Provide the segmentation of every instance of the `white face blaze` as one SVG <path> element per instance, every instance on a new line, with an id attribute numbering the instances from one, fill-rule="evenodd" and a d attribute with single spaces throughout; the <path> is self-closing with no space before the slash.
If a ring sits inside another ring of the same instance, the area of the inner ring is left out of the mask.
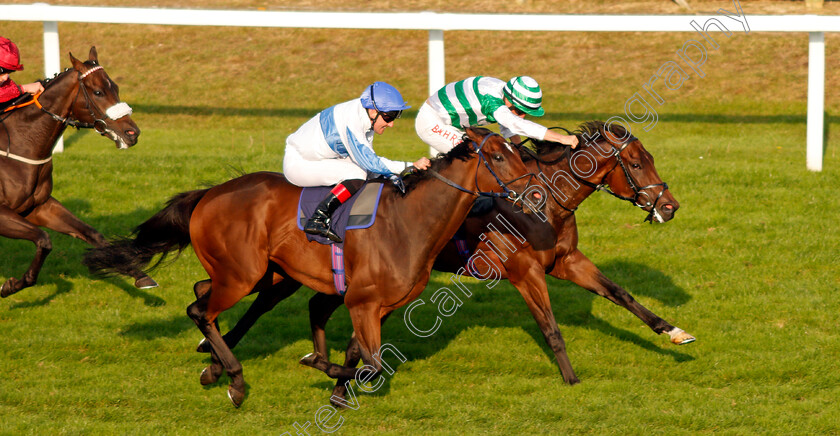
<path id="1" fill-rule="evenodd" d="M 119 102 L 110 107 L 105 111 L 105 115 L 111 120 L 115 120 L 132 114 L 132 109 L 126 102 Z M 128 143 L 112 129 L 105 127 L 105 135 L 116 142 L 118 149 L 127 149 L 130 147 Z"/>
<path id="2" fill-rule="evenodd" d="M 112 120 L 116 120 L 125 116 L 131 115 L 133 111 L 131 107 L 127 103 L 123 102 L 119 102 L 109 108 L 105 112 L 106 116 Z"/>

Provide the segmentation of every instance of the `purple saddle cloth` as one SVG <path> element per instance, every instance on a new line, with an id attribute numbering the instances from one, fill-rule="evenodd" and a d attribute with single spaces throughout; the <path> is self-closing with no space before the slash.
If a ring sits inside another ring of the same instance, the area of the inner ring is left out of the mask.
<path id="1" fill-rule="evenodd" d="M 368 182 L 354 195 L 334 212 L 331 218 L 330 227 L 343 241 L 347 230 L 368 228 L 374 224 L 376 213 L 384 184 L 380 182 Z M 302 190 L 299 201 L 298 210 L 298 228 L 302 231 L 306 222 L 314 212 L 320 202 L 325 198 L 332 188 L 330 185 L 323 187 L 307 187 Z M 327 245 L 334 244 L 334 242 L 323 236 L 307 234 L 308 240 L 317 242 Z"/>

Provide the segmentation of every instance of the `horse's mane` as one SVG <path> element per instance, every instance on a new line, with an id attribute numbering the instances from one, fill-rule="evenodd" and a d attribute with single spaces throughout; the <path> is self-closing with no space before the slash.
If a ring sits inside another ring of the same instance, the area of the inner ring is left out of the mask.
<path id="1" fill-rule="evenodd" d="M 46 78 L 38 80 L 46 90 L 47 87 L 55 83 L 58 78 L 66 74 L 71 70 L 75 69 L 72 67 L 67 67 L 62 71 L 53 75 L 53 77 Z M 87 60 L 82 63 L 89 69 L 99 65 L 97 61 Z"/>
<path id="2" fill-rule="evenodd" d="M 559 128 L 570 134 L 576 136 L 579 144 L 575 151 L 581 150 L 586 148 L 586 138 L 598 138 L 598 142 L 608 140 L 601 132 L 610 132 L 614 138 L 624 138 L 630 134 L 623 126 L 616 124 L 611 124 L 608 130 L 605 122 L 598 120 L 594 120 L 581 123 L 574 132 L 561 127 Z M 555 154 L 559 150 L 564 153 L 559 158 L 565 159 L 570 157 L 572 152 L 571 147 L 553 142 L 547 141 L 534 140 L 533 143 L 537 156 L 541 158 Z M 533 157 L 527 153 L 522 153 L 523 161 L 533 160 Z"/>
<path id="3" fill-rule="evenodd" d="M 435 158 L 431 159 L 431 164 L 430 169 L 438 172 L 452 164 L 456 160 L 466 161 L 475 153 L 470 147 L 471 140 L 465 135 L 460 143 L 448 152 L 444 154 L 438 154 Z M 416 171 L 404 177 L 403 181 L 405 186 L 405 194 L 399 193 L 402 195 L 406 195 L 418 185 L 421 181 L 429 179 L 433 177 L 428 169 L 427 170 Z M 482 134 L 489 134 L 493 133 L 487 129 L 472 128 Z"/>

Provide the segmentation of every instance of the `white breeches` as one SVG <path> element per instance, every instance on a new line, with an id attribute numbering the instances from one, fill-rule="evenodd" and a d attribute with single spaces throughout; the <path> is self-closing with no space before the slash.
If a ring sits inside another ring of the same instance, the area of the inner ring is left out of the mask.
<path id="1" fill-rule="evenodd" d="M 424 142 L 442 154 L 449 151 L 460 143 L 465 132 L 451 125 L 449 120 L 441 118 L 439 114 L 426 103 L 424 103 L 419 110 L 415 123 L 415 128 L 418 135 Z"/>
<path id="2" fill-rule="evenodd" d="M 349 179 L 366 179 L 368 173 L 348 158 L 325 158 L 309 155 L 306 151 L 302 152 L 295 147 L 287 143 L 283 161 L 283 171 L 288 181 L 297 186 L 303 187 L 322 186 L 330 186 Z"/>

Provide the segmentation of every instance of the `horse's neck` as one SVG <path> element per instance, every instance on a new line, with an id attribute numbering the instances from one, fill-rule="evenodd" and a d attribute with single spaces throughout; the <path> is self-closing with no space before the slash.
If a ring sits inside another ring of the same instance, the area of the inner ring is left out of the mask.
<path id="1" fill-rule="evenodd" d="M 28 132 L 27 136 L 33 139 L 33 143 L 47 150 L 41 150 L 42 155 L 44 151 L 50 152 L 56 141 L 66 128 L 66 124 L 53 118 L 47 111 L 65 119 L 70 115 L 71 107 L 75 99 L 74 80 L 73 70 L 61 74 L 50 81 L 45 89 L 38 98 L 38 102 L 44 110 L 40 109 L 35 105 L 30 105 L 28 118 L 33 114 L 36 114 L 35 121 L 27 125 Z"/>
<path id="2" fill-rule="evenodd" d="M 69 116 L 71 108 L 76 96 L 76 91 L 79 83 L 74 70 L 68 70 L 52 79 L 39 98 L 41 105 L 47 110 L 61 117 L 65 118 Z"/>
<path id="3" fill-rule="evenodd" d="M 566 158 L 553 165 L 540 165 L 538 176 L 543 184 L 549 191 L 548 196 L 553 198 L 546 198 L 546 206 L 545 213 L 554 221 L 562 221 L 575 210 L 594 190 L 580 182 L 570 164 L 570 159 Z M 561 204 L 556 204 L 555 201 Z"/>
<path id="4" fill-rule="evenodd" d="M 420 232 L 429 236 L 419 239 L 427 245 L 420 250 L 431 250 L 431 254 L 436 255 L 464 221 L 475 200 L 475 195 L 448 186 L 433 177 L 421 182 L 405 197 L 394 201 L 395 215 L 401 215 L 403 225 L 412 225 L 408 232 Z M 442 176 L 470 191 L 476 191 L 477 156 L 466 161 L 456 159 L 446 168 L 439 171 Z M 419 247 L 412 244 L 411 249 L 415 253 Z"/>

